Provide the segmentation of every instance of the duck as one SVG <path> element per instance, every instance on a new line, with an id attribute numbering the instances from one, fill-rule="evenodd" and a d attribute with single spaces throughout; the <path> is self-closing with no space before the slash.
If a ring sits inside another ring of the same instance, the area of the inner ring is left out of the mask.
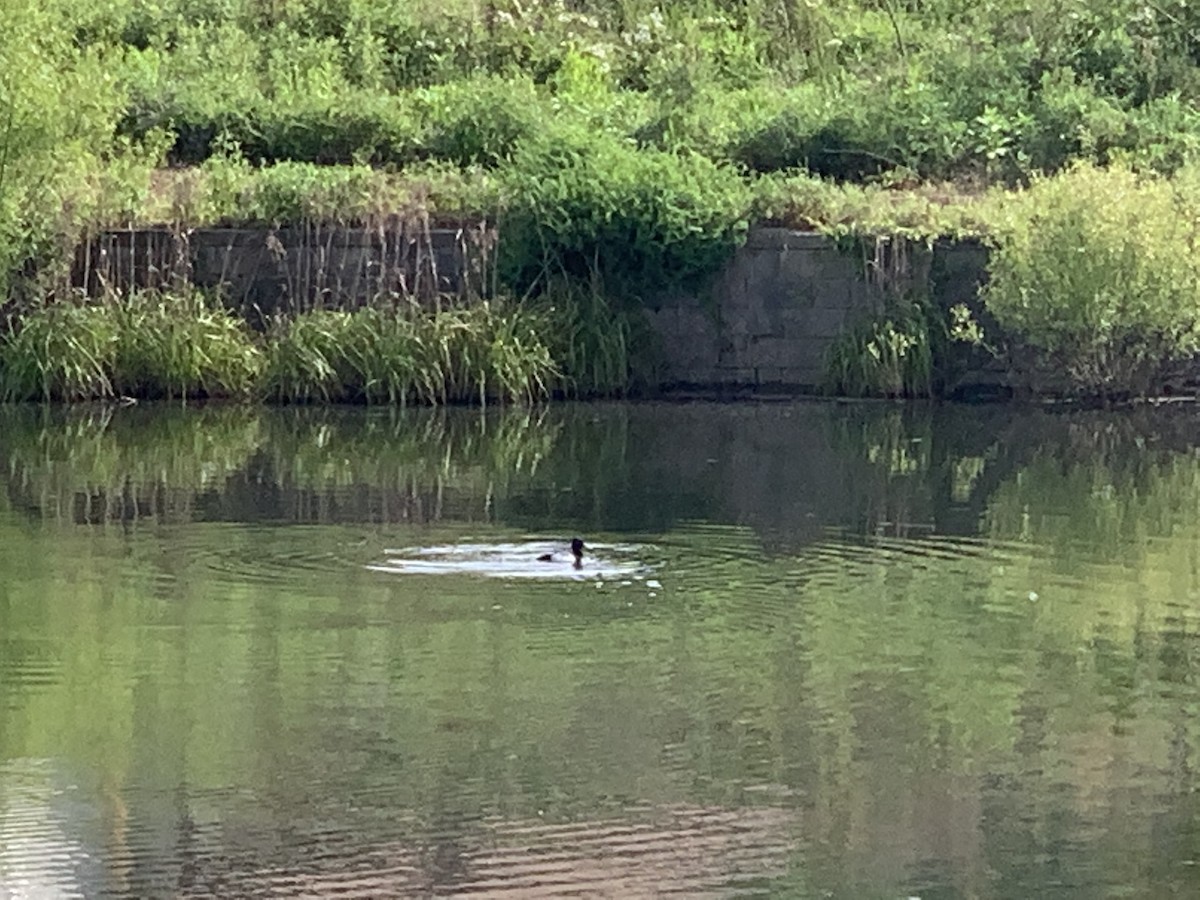
<path id="1" fill-rule="evenodd" d="M 583 540 L 578 537 L 574 537 L 570 543 L 570 547 L 573 558 L 572 566 L 576 569 L 582 568 L 582 558 L 585 547 Z M 543 562 L 556 562 L 554 553 L 547 553 L 538 557 L 536 561 Z"/>

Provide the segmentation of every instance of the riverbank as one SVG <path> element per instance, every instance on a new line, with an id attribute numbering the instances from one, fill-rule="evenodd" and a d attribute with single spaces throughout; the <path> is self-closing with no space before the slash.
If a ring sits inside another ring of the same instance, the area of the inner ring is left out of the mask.
<path id="1" fill-rule="evenodd" d="M 992 191 L 961 198 L 891 191 L 892 209 L 925 210 L 901 226 L 875 235 L 760 225 L 750 228 L 715 273 L 701 280 L 676 279 L 633 297 L 597 274 L 601 262 L 635 254 L 629 243 L 596 246 L 588 279 L 561 269 L 518 302 L 499 275 L 511 239 L 504 225 L 477 217 L 445 230 L 419 218 L 380 220 L 369 227 L 316 220 L 285 226 L 132 229 L 98 234 L 77 253 L 71 282 L 104 304 L 133 291 L 174 291 L 184 284 L 221 297 L 220 307 L 250 324 L 250 337 L 272 355 L 284 335 L 308 335 L 309 347 L 288 349 L 289 388 L 268 377 L 266 393 L 278 400 L 394 402 L 628 394 L 682 387 L 711 393 L 768 392 L 1001 399 L 1016 396 L 1111 400 L 1193 392 L 1200 276 L 1190 247 L 1200 215 L 1200 182 L 1189 170 L 1169 180 L 1123 170 L 1080 167 L 1020 191 Z M 373 345 L 382 351 L 380 322 L 428 320 L 439 308 L 468 309 L 481 305 L 493 329 L 502 320 L 511 346 L 499 350 L 486 341 L 466 360 L 451 361 L 445 348 L 438 367 L 470 370 L 469 389 L 390 388 L 421 368 L 426 351 L 394 343 L 395 360 L 367 366 L 368 351 L 341 345 L 371 308 Z M 486 376 L 480 360 L 539 359 L 533 370 L 514 379 L 498 370 Z M 957 239 L 938 235 L 949 219 L 975 224 Z M 866 196 L 871 192 L 830 188 L 827 195 Z M 523 386 L 489 392 L 501 382 Z"/>

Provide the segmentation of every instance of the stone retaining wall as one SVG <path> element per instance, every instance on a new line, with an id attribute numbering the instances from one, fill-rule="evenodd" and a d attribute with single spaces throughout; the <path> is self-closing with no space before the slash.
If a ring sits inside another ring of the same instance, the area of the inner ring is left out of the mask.
<path id="1" fill-rule="evenodd" d="M 708 388 L 746 386 L 806 390 L 822 384 L 828 347 L 847 326 L 882 305 L 886 291 L 927 291 L 939 305 L 974 301 L 985 272 L 986 250 L 970 243 L 941 244 L 932 248 L 897 242 L 839 242 L 815 233 L 765 227 L 752 230 L 746 243 L 706 292 L 664 295 L 647 310 L 661 346 L 663 383 Z M 302 309 L 317 305 L 358 305 L 381 293 L 397 291 L 426 296 L 438 291 L 459 293 L 485 276 L 494 236 L 466 230 L 370 230 L 312 226 L 305 228 L 255 229 L 209 229 L 180 233 L 163 229 L 106 233 L 80 251 L 75 282 L 94 291 L 106 282 L 117 287 L 159 285 L 183 278 L 205 288 L 221 287 L 234 304 L 250 315 Z"/>
<path id="2" fill-rule="evenodd" d="M 931 248 L 882 241 L 874 246 L 853 240 L 842 245 L 822 235 L 779 228 L 756 228 L 706 295 L 679 294 L 663 298 L 650 312 L 651 321 L 661 340 L 666 382 L 704 387 L 760 386 L 808 390 L 822 385 L 830 345 L 851 323 L 882 308 L 886 293 L 910 290 L 931 296 L 944 309 L 957 302 L 973 303 L 985 274 L 986 250 L 972 243 L 944 243 Z"/>
<path id="3" fill-rule="evenodd" d="M 354 307 L 382 294 L 397 293 L 425 300 L 439 294 L 458 294 L 485 277 L 495 234 L 483 229 L 430 229 L 396 224 L 389 228 L 369 229 L 315 225 L 275 228 L 216 228 L 179 231 L 166 228 L 105 232 L 79 250 L 75 264 L 74 283 L 96 293 L 107 284 L 118 289 L 166 286 L 181 280 L 206 289 L 220 288 L 233 306 L 266 315 L 326 305 Z"/>

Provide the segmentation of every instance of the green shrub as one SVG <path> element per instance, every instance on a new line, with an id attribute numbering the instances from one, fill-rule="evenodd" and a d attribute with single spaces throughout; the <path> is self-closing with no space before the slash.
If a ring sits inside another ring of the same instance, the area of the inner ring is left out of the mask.
<path id="1" fill-rule="evenodd" d="M 508 199 L 502 226 L 501 268 L 508 281 L 523 291 L 547 277 L 601 278 L 607 289 L 621 294 L 646 296 L 668 286 L 696 284 L 726 261 L 745 235 L 750 194 L 737 172 L 695 154 L 643 150 L 612 136 L 565 124 L 521 142 L 511 165 L 501 174 Z"/>
<path id="2" fill-rule="evenodd" d="M 420 149 L 423 155 L 448 161 L 464 167 L 474 165 L 497 166 L 511 157 L 518 142 L 532 134 L 543 123 L 539 108 L 541 100 L 532 82 L 526 78 L 500 77 L 487 75 L 428 89 L 418 93 L 417 104 L 422 120 L 424 134 Z"/>
<path id="3" fill-rule="evenodd" d="M 992 218 L 992 249 L 984 301 L 999 323 L 1038 352 L 1042 363 L 1066 374 L 1074 390 L 1101 395 L 1145 392 L 1166 365 L 1197 353 L 1200 346 L 1200 179 L 1194 168 L 1174 182 L 1116 167 L 1106 170 L 1081 164 L 1059 177 L 1037 179 L 1029 190 L 1000 198 Z"/>
<path id="4" fill-rule="evenodd" d="M 1189 165 L 1200 163 L 1200 112 L 1194 102 L 1186 101 L 1180 94 L 1172 94 L 1152 100 L 1128 113 L 1125 133 L 1114 156 L 1140 169 L 1147 169 L 1169 175 Z"/>
<path id="5" fill-rule="evenodd" d="M 419 121 L 402 98 L 348 92 L 328 104 L 266 105 L 257 115 L 239 120 L 240 128 L 229 122 L 222 124 L 221 133 L 239 142 L 246 157 L 255 162 L 297 161 L 324 165 L 362 163 L 381 165 L 403 165 L 414 160 L 418 153 Z"/>

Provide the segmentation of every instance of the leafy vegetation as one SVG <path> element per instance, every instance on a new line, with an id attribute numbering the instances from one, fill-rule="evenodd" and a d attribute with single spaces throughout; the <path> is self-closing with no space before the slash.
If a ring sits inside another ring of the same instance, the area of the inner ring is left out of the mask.
<path id="1" fill-rule="evenodd" d="M 946 336 L 935 311 L 926 303 L 907 297 L 895 300 L 880 315 L 868 317 L 847 329 L 831 346 L 827 366 L 828 389 L 835 393 L 858 397 L 873 396 L 898 397 L 928 397 L 934 394 L 935 357 L 939 344 L 944 343 Z"/>
<path id="2" fill-rule="evenodd" d="M 1170 365 L 1200 352 L 1200 192 L 1200 172 L 1191 168 L 1173 181 L 1116 167 L 1103 171 L 1084 164 L 1057 178 L 1036 180 L 1029 190 L 1006 197 L 993 219 L 993 251 L 985 296 L 988 309 L 1006 329 L 1035 349 L 1049 368 L 1064 371 L 1071 388 L 1102 395 L 1142 391 Z"/>
<path id="3" fill-rule="evenodd" d="M 44 305 L 26 314 L 6 337 L 0 337 L 0 396 L 7 400 L 89 400 L 124 395 L 157 398 L 247 397 L 258 380 L 263 354 L 250 335 L 245 323 L 199 293 L 187 291 L 170 295 L 142 291 L 85 304 L 67 303 Z"/>
<path id="4" fill-rule="evenodd" d="M 269 343 L 265 389 L 269 397 L 282 401 L 346 400 L 397 405 L 499 400 L 526 401 L 546 396 L 553 385 L 557 367 L 540 334 L 547 322 L 537 311 L 487 300 L 430 314 L 417 309 L 369 307 L 352 312 L 319 310 L 281 322 Z"/>
<path id="5" fill-rule="evenodd" d="M 266 335 L 254 336 L 244 321 L 198 293 L 139 292 L 94 303 L 48 304 L 26 314 L 7 336 L 0 337 L 0 397 L 9 400 L 88 400 L 125 396 L 161 398 L 267 397 L 281 402 L 344 401 L 406 405 L 499 400 L 521 402 L 545 397 L 557 388 L 559 369 L 541 333 L 561 325 L 546 312 L 501 301 L 482 301 L 434 312 L 412 307 L 369 307 L 352 312 L 316 310 L 278 321 Z"/>

